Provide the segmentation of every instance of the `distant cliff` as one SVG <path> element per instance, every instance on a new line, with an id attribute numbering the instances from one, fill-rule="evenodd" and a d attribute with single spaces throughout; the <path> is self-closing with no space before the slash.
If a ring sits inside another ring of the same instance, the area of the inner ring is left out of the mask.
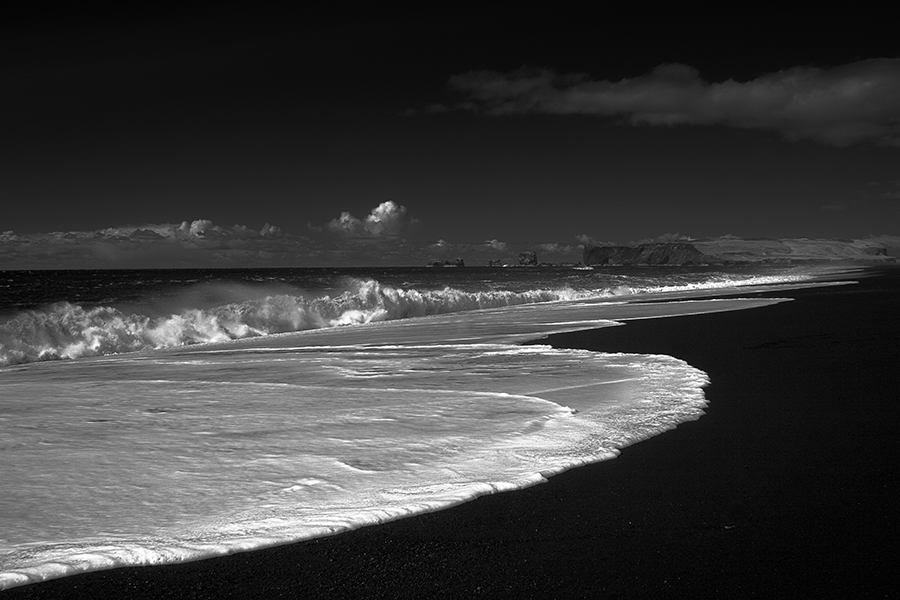
<path id="1" fill-rule="evenodd" d="M 708 265 L 754 263 L 792 264 L 791 263 L 844 261 L 857 262 L 897 262 L 896 258 L 889 256 L 886 248 L 868 240 L 790 239 L 744 239 L 731 236 L 725 236 L 718 238 L 695 239 L 688 242 L 662 243 L 651 243 L 634 246 L 604 246 L 584 247 L 583 261 L 586 266 L 619 265 Z"/>
<path id="2" fill-rule="evenodd" d="M 602 246 L 586 247 L 583 252 L 583 263 L 588 266 L 597 265 L 693 265 L 720 264 L 724 261 L 716 257 L 701 252 L 693 245 L 689 243 L 659 243 L 634 246 Z"/>

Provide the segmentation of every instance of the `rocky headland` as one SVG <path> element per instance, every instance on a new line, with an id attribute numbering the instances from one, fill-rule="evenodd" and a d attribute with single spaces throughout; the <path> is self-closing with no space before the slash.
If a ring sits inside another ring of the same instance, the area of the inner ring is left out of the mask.
<path id="1" fill-rule="evenodd" d="M 588 266 L 598 265 L 603 266 L 610 265 L 614 266 L 637 265 L 690 265 L 721 264 L 723 261 L 714 256 L 705 254 L 689 243 L 654 243 L 635 246 L 603 246 L 585 247 L 583 254 L 583 263 Z"/>
<path id="2" fill-rule="evenodd" d="M 772 239 L 766 238 L 746 239 L 729 236 L 662 243 L 650 243 L 631 246 L 606 245 L 584 247 L 583 263 L 588 266 L 673 265 L 717 265 L 751 263 L 789 264 L 803 262 L 841 262 L 896 263 L 897 259 L 888 255 L 887 248 L 867 240 L 791 239 Z"/>

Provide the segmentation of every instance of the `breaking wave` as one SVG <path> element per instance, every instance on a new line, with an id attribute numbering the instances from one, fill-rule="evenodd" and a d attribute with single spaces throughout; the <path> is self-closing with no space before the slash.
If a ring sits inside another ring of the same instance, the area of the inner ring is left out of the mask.
<path id="1" fill-rule="evenodd" d="M 468 292 L 450 288 L 432 291 L 407 290 L 384 286 L 374 280 L 355 281 L 351 289 L 339 295 L 308 299 L 301 296 L 282 294 L 204 309 L 190 309 L 163 317 L 127 314 L 113 307 L 103 306 L 89 308 L 66 302 L 56 303 L 43 310 L 24 311 L 0 327 L 0 366 L 46 360 L 67 359 L 208 342 L 219 342 L 233 339 L 304 330 L 539 302 L 576 299 L 589 294 L 568 289 L 519 292 L 499 291 Z"/>
<path id="2" fill-rule="evenodd" d="M 664 282 L 653 280 L 620 282 L 601 289 L 576 289 L 569 287 L 553 289 L 467 291 L 450 287 L 437 290 L 407 289 L 383 285 L 374 279 L 351 279 L 343 293 L 312 298 L 285 292 L 204 308 L 192 308 L 162 316 L 136 314 L 110 306 L 87 307 L 67 302 L 59 302 L 44 309 L 23 311 L 0 326 L 0 366 L 48 360 L 67 359 L 171 347 L 298 331 L 533 303 L 593 298 L 791 282 L 810 278 L 808 273 L 793 273 L 774 276 L 712 276 L 699 281 Z"/>

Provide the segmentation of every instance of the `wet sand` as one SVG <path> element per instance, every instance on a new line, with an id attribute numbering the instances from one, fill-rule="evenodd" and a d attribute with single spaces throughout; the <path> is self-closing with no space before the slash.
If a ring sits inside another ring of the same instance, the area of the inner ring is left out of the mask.
<path id="1" fill-rule="evenodd" d="M 318 540 L 180 565 L 119 569 L 74 576 L 0 592 L 1 598 L 398 598 L 835 597 L 890 597 L 898 592 L 894 572 L 898 557 L 900 466 L 894 459 L 900 452 L 900 270 L 895 267 L 851 285 L 788 292 L 793 301 L 754 310 L 628 322 L 626 326 L 550 337 L 553 345 L 607 351 L 671 354 L 709 373 L 712 383 L 706 390 L 710 405 L 704 418 L 625 449 L 617 459 L 573 470 L 526 490 L 484 497 L 450 509 Z"/>

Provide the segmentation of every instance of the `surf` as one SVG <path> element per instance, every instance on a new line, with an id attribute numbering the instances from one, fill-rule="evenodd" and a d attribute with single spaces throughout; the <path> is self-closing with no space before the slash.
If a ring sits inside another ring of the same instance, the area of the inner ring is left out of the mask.
<path id="1" fill-rule="evenodd" d="M 127 310 L 134 302 L 121 302 L 119 307 L 111 305 L 87 305 L 66 301 L 60 301 L 44 307 L 17 312 L 0 326 L 0 366 L 51 360 L 71 359 L 216 342 L 282 333 L 521 305 L 595 298 L 620 298 L 637 295 L 757 285 L 769 282 L 802 281 L 806 275 L 782 274 L 775 276 L 712 276 L 699 281 L 661 281 L 649 279 L 627 282 L 612 281 L 601 287 L 546 287 L 527 289 L 465 289 L 447 286 L 437 289 L 406 288 L 384 284 L 375 279 L 346 278 L 344 291 L 320 295 L 303 291 L 285 292 L 286 285 L 280 286 L 279 293 L 265 294 L 250 286 L 220 285 L 212 290 L 209 286 L 189 289 L 166 301 L 143 302 L 154 306 L 146 313 Z M 170 313 L 159 314 L 159 306 L 187 303 L 187 307 Z M 234 300 L 215 305 L 215 300 L 225 298 Z"/>
<path id="2" fill-rule="evenodd" d="M 450 506 L 487 494 L 535 485 L 564 470 L 617 456 L 623 448 L 703 415 L 707 374 L 677 359 L 659 355 L 606 354 L 522 344 L 558 332 L 616 326 L 627 320 L 761 307 L 781 300 L 731 297 L 743 288 L 722 289 L 713 300 L 696 281 L 631 280 L 629 296 L 613 296 L 608 285 L 544 287 L 536 284 L 536 272 L 516 290 L 386 285 L 370 277 L 334 294 L 285 294 L 289 300 L 273 303 L 264 295 L 234 304 L 188 308 L 176 315 L 191 324 L 104 307 L 59 304 L 58 331 L 111 330 L 128 351 L 110 353 L 100 345 L 97 356 L 71 355 L 78 360 L 40 360 L 0 370 L 0 421 L 3 425 L 0 508 L 0 589 L 90 570 L 191 560 L 317 537 Z M 317 314 L 316 327 L 294 330 L 300 322 L 285 318 L 299 307 Z M 756 291 L 799 284 L 795 274 L 750 288 Z M 41 342 L 51 347 L 76 347 L 60 333 Z M 651 283 L 668 291 L 635 293 Z M 152 329 L 161 338 L 145 338 Z"/>

